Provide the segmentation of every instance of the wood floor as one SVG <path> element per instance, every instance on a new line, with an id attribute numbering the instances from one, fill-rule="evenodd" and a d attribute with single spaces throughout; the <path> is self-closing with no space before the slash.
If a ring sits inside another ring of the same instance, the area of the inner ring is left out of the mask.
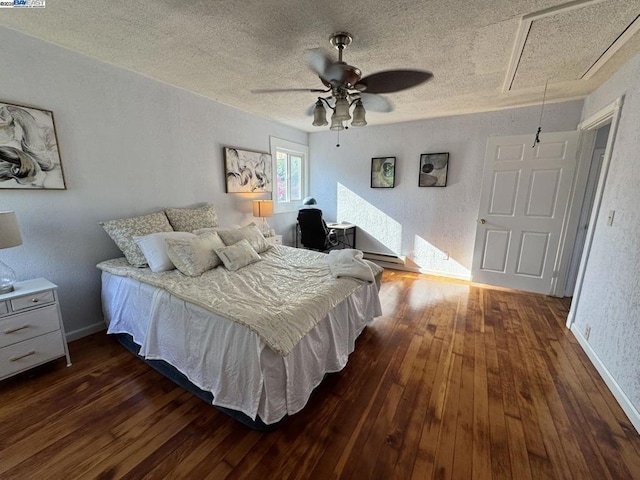
<path id="1" fill-rule="evenodd" d="M 567 302 L 544 296 L 482 287 L 401 272 L 386 270 L 381 295 L 384 313 L 363 332 L 345 370 L 327 377 L 302 412 L 290 418 L 279 430 L 268 434 L 251 431 L 163 378 L 102 333 L 70 343 L 73 366 L 67 369 L 62 360 L 0 383 L 0 479 L 186 478 L 193 479 L 247 478 L 252 479 L 499 479 L 640 479 L 640 438 L 565 325 Z"/>

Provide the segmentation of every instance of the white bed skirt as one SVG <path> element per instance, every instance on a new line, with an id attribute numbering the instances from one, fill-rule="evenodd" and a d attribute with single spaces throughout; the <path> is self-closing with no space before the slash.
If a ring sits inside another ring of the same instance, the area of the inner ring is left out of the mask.
<path id="1" fill-rule="evenodd" d="M 286 415 L 294 415 L 305 406 L 313 390 L 322 380 L 325 374 L 339 371 L 346 365 L 349 354 L 354 351 L 356 339 L 368 323 L 382 314 L 376 284 L 364 284 L 349 297 L 332 309 L 324 319 L 300 341 L 289 355 L 283 357 L 270 350 L 259 337 L 247 328 L 173 296 L 166 291 L 127 277 L 122 277 L 102 272 L 102 300 L 104 316 L 110 334 L 128 333 L 140 347 L 140 355 L 147 359 L 164 360 L 185 375 L 196 386 L 213 394 L 213 404 L 242 412 L 254 420 L 259 416 L 266 425 L 276 423 Z"/>

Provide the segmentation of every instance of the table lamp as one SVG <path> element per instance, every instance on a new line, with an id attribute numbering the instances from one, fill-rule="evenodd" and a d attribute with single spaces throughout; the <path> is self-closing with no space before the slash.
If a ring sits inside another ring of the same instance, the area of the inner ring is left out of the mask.
<path id="1" fill-rule="evenodd" d="M 14 247 L 22 244 L 22 241 L 18 225 L 16 216 L 14 212 L 0 212 L 0 249 Z M 16 275 L 14 271 L 0 260 L 0 294 L 8 293 L 14 290 L 14 285 L 16 281 Z"/>
<path id="2" fill-rule="evenodd" d="M 266 217 L 270 217 L 274 215 L 274 208 L 272 200 L 253 200 L 253 216 L 262 218 L 262 231 L 263 235 L 268 236 L 270 235 L 270 228 L 266 221 Z"/>

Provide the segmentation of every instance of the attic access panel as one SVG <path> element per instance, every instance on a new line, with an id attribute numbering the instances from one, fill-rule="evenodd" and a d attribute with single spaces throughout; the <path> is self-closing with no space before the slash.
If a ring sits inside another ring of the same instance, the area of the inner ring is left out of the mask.
<path id="1" fill-rule="evenodd" d="M 558 82 L 579 80 L 599 64 L 606 55 L 611 55 L 637 30 L 640 23 L 637 0 L 612 0 L 604 2 L 600 0 L 589 0 L 582 2 L 572 2 L 559 7 L 523 16 L 503 91 L 515 90 L 544 85 L 548 78 L 554 83 Z"/>

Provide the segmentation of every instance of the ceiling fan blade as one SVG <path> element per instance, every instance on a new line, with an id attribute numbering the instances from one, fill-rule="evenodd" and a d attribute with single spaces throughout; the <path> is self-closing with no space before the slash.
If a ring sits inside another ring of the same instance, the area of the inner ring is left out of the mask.
<path id="1" fill-rule="evenodd" d="M 339 63 L 333 61 L 321 48 L 313 48 L 305 52 L 305 59 L 310 68 L 326 83 L 339 82 L 342 77 L 342 69 Z"/>
<path id="2" fill-rule="evenodd" d="M 375 73 L 362 78 L 354 87 L 361 92 L 374 93 L 390 93 L 412 88 L 433 78 L 432 72 L 417 70 L 389 70 Z"/>
<path id="3" fill-rule="evenodd" d="M 298 88 L 283 88 L 281 89 L 257 89 L 251 90 L 251 93 L 257 94 L 264 93 L 272 93 L 293 92 L 299 92 L 326 93 L 330 90 L 324 89 Z"/>
<path id="4" fill-rule="evenodd" d="M 366 111 L 370 111 L 386 113 L 393 111 L 394 107 L 392 103 L 387 99 L 381 95 L 362 92 L 358 94 L 362 100 L 364 107 Z"/>

